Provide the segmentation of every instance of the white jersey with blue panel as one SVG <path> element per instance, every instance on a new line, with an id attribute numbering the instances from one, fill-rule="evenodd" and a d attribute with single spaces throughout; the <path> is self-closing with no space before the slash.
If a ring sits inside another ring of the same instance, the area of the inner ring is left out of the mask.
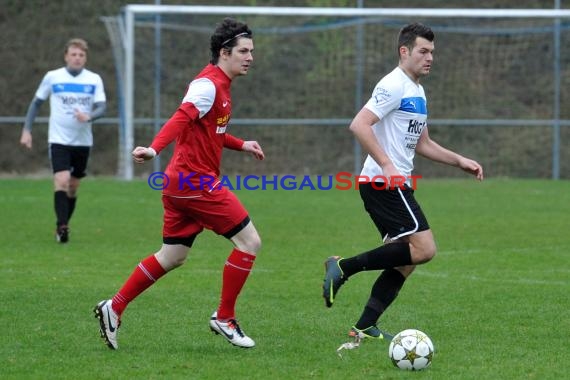
<path id="1" fill-rule="evenodd" d="M 93 138 L 90 122 L 80 122 L 75 116 L 75 110 L 89 114 L 92 110 L 94 103 L 106 101 L 102 78 L 99 75 L 84 68 L 77 76 L 71 75 L 64 67 L 48 72 L 44 77 L 35 95 L 39 99 L 45 100 L 50 97 L 50 110 L 48 142 L 58 144 L 74 146 L 93 146 Z"/>
<path id="2" fill-rule="evenodd" d="M 407 183 L 412 172 L 416 146 L 423 129 L 427 123 L 427 101 L 423 87 L 410 79 L 401 68 L 396 67 L 393 71 L 380 80 L 376 86 L 371 97 L 365 107 L 376 115 L 380 119 L 372 128 L 379 144 L 391 160 L 398 171 L 407 178 Z M 361 176 L 367 176 L 370 180 L 374 177 L 383 175 L 382 169 L 372 157 L 368 154 L 361 172 Z"/>

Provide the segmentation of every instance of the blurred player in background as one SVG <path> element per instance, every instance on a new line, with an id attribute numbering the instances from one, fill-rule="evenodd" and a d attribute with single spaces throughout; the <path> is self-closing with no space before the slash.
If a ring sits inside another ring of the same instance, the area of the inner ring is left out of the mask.
<path id="1" fill-rule="evenodd" d="M 257 159 L 264 159 L 264 154 L 257 141 L 244 141 L 227 133 L 232 107 L 230 88 L 233 78 L 247 74 L 253 59 L 253 46 L 252 33 L 246 24 L 227 18 L 216 29 L 210 40 L 211 61 L 190 84 L 180 106 L 158 133 L 149 147 L 136 147 L 133 152 L 135 162 L 140 163 L 153 158 L 172 142 L 176 141 L 175 150 L 165 172 L 169 179 L 168 185 L 163 188 L 162 200 L 164 209 L 163 232 L 163 244 L 159 251 L 143 259 L 112 299 L 101 301 L 93 310 L 100 323 L 100 332 L 109 348 L 118 349 L 117 334 L 121 317 L 128 304 L 165 274 L 183 264 L 197 235 L 207 228 L 230 240 L 234 246 L 223 267 L 221 298 L 218 308 L 211 316 L 209 326 L 213 332 L 222 336 L 234 345 L 247 348 L 255 346 L 254 341 L 243 332 L 235 316 L 236 300 L 252 269 L 256 255 L 261 246 L 261 240 L 246 210 L 235 195 L 220 183 L 219 177 L 222 152 L 223 148 L 252 153 Z"/>
<path id="2" fill-rule="evenodd" d="M 413 160 L 416 153 L 434 161 L 454 166 L 474 175 L 479 180 L 483 180 L 483 170 L 480 164 L 442 147 L 430 138 L 427 125 L 427 102 L 423 87 L 419 83 L 421 78 L 429 74 L 433 62 L 434 34 L 430 28 L 417 22 L 401 28 L 398 38 L 399 65 L 377 84 L 370 99 L 351 122 L 350 129 L 368 154 L 360 175 L 370 178 L 381 176 L 388 178 L 410 178 L 413 168 Z M 382 334 L 377 325 L 379 318 L 397 296 L 405 281 L 417 265 L 430 261 L 436 253 L 436 245 L 428 222 L 414 196 L 414 192 L 408 183 L 402 188 L 395 186 L 384 190 L 385 184 L 376 182 L 364 182 L 359 184 L 359 190 L 365 208 L 381 235 L 384 244 L 372 250 L 349 258 L 329 257 L 325 264 L 325 277 L 323 287 L 323 295 L 327 307 L 331 307 L 341 285 L 353 275 L 362 271 L 383 270 L 372 287 L 370 296 L 359 319 L 351 329 L 350 335 L 358 339 L 367 338 L 381 338 Z"/>
<path id="3" fill-rule="evenodd" d="M 32 149 L 32 125 L 41 106 L 46 99 L 50 97 L 50 111 L 48 137 L 50 161 L 54 175 L 54 203 L 56 218 L 56 240 L 61 243 L 67 243 L 69 239 L 69 222 L 76 206 L 77 194 L 81 179 L 85 176 L 90 150 L 93 144 L 92 122 L 104 114 L 106 107 L 106 98 L 102 79 L 99 75 L 85 68 L 87 58 L 88 46 L 86 41 L 77 38 L 71 40 L 65 45 L 64 56 L 66 66 L 49 72 L 43 78 L 28 109 L 21 136 L 20 143 L 28 149 Z"/>

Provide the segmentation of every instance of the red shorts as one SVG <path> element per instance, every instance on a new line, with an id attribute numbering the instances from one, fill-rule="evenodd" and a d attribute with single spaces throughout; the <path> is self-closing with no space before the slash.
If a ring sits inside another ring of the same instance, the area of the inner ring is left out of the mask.
<path id="1" fill-rule="evenodd" d="M 220 235 L 224 235 L 242 223 L 248 217 L 248 213 L 237 197 L 225 187 L 219 187 L 210 191 L 205 190 L 197 193 L 197 195 L 182 198 L 166 195 L 162 196 L 164 211 L 163 238 L 186 238 L 194 236 L 200 233 L 205 228 L 209 229 Z"/>

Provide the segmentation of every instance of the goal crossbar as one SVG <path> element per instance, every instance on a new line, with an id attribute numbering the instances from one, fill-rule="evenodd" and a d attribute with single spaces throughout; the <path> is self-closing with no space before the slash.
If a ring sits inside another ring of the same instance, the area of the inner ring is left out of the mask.
<path id="1" fill-rule="evenodd" d="M 544 18 L 556 21 L 570 17 L 570 10 L 554 9 L 465 9 L 405 8 L 351 8 L 329 7 L 270 7 L 248 6 L 199 6 L 167 5 L 151 5 L 131 4 L 124 7 L 124 21 L 126 38 L 124 40 L 125 58 L 123 75 L 124 81 L 123 93 L 124 99 L 124 135 L 125 145 L 121 158 L 125 164 L 123 177 L 128 180 L 133 179 L 133 165 L 130 155 L 134 145 L 134 68 L 135 20 L 137 15 L 184 14 L 221 15 L 259 15 L 282 16 L 318 16 L 341 17 L 411 17 L 416 18 L 423 17 L 427 18 L 444 17 L 469 18 Z"/>
<path id="2" fill-rule="evenodd" d="M 563 18 L 570 17 L 570 10 L 544 9 L 463 9 L 411 8 L 356 8 L 334 7 L 287 7 L 237 6 L 192 6 L 170 5 L 142 5 L 132 4 L 125 7 L 126 13 L 141 14 L 224 14 L 288 16 L 325 16 L 348 17 L 360 16 L 365 17 L 380 16 L 442 17 L 483 18 Z"/>

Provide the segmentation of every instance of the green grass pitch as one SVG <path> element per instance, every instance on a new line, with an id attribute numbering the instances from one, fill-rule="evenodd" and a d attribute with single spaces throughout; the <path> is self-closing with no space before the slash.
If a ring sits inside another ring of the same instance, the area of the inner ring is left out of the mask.
<path id="1" fill-rule="evenodd" d="M 58 245 L 53 238 L 54 223 L 51 180 L 0 180 L 1 231 L 0 238 L 0 324 L 2 328 L 0 350 L 0 378 L 5 379 L 414 379 L 560 379 L 568 377 L 570 314 L 570 181 L 509 180 L 420 180 L 416 196 L 429 219 L 438 244 L 438 253 L 432 262 L 419 267 L 381 320 L 381 327 L 394 333 L 407 328 L 419 328 L 432 338 L 436 351 L 432 367 L 417 374 L 395 369 L 387 357 L 388 341 L 368 342 L 338 358 L 336 348 L 345 341 L 348 330 L 358 317 L 377 273 L 356 274 L 341 290 L 333 308 L 325 308 L 321 293 L 324 260 L 331 255 L 353 255 L 377 246 L 380 241 L 356 191 L 245 191 L 237 191 L 262 236 L 263 247 L 236 309 L 243 329 L 256 340 L 257 346 L 250 350 L 235 348 L 208 330 L 208 318 L 218 304 L 222 266 L 231 249 L 231 243 L 207 230 L 197 240 L 185 265 L 167 275 L 129 306 L 124 315 L 119 338 L 120 349 L 113 352 L 104 346 L 91 310 L 99 300 L 112 296 L 142 258 L 157 250 L 161 242 L 161 193 L 151 190 L 143 180 L 127 182 L 98 178 L 83 181 L 69 245 Z"/>

